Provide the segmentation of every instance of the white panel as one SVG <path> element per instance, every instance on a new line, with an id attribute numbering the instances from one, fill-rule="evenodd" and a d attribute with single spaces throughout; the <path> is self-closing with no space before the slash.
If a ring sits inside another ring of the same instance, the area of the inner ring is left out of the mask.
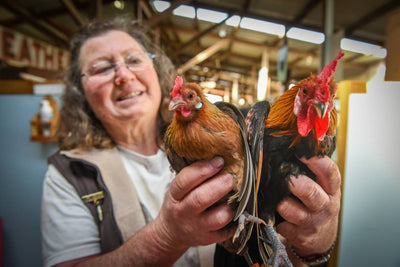
<path id="1" fill-rule="evenodd" d="M 36 84 L 34 85 L 33 86 L 33 91 L 34 95 L 61 95 L 63 94 L 65 89 L 65 85 L 63 84 Z"/>
<path id="2" fill-rule="evenodd" d="M 347 148 L 345 182 L 344 193 L 341 241 L 339 260 L 339 267 L 356 266 L 366 267 L 371 266 L 400 267 L 400 261 L 400 130 L 400 82 L 376 84 L 367 88 L 368 94 L 354 94 L 350 96 L 349 107 Z"/>

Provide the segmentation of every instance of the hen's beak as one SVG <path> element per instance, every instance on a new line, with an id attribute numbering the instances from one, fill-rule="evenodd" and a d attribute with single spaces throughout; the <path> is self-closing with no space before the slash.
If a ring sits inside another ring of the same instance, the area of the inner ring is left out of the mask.
<path id="1" fill-rule="evenodd" d="M 186 103 L 180 98 L 176 97 L 172 99 L 171 100 L 169 106 L 169 110 L 172 111 L 178 108 L 179 107 L 184 105 Z"/>
<path id="2" fill-rule="evenodd" d="M 327 110 L 327 105 L 325 103 L 319 102 L 318 103 L 314 103 L 313 105 L 318 115 L 321 119 L 325 117 Z"/>

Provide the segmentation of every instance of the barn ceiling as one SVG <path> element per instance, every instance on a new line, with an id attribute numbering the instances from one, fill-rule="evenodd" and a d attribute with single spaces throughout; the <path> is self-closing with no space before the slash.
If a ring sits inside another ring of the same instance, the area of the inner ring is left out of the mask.
<path id="1" fill-rule="evenodd" d="M 233 17 L 249 20 L 261 20 L 281 24 L 288 31 L 292 26 L 324 33 L 325 0 L 177 0 L 169 1 L 169 7 L 160 13 L 152 1 L 140 0 L 134 1 L 82 0 L 0 0 L 0 26 L 13 30 L 62 48 L 67 48 L 69 40 L 79 27 L 94 18 L 107 18 L 127 14 L 151 26 L 158 34 L 160 43 L 175 64 L 183 73 L 188 80 L 201 81 L 215 81 L 217 91 L 232 87 L 233 80 L 239 81 L 239 90 L 243 93 L 253 92 L 258 71 L 262 64 L 263 51 L 266 51 L 270 77 L 273 83 L 277 81 L 278 53 L 284 43 L 282 36 L 251 30 L 241 26 L 230 26 L 228 22 Z M 400 0 L 335 0 L 334 5 L 334 32 L 350 39 L 366 42 L 384 47 L 386 19 L 394 9 L 400 8 Z M 322 45 L 287 38 L 288 52 L 287 60 L 289 80 L 303 78 L 311 72 L 317 73 L 321 64 Z M 344 66 L 344 79 L 358 78 L 370 68 L 385 60 L 378 56 L 346 51 Z M 190 18 L 180 15 L 175 10 L 185 5 L 199 12 L 205 9 L 219 12 L 215 14 L 216 22 L 206 21 L 198 17 Z M 206 53 L 206 57 L 202 59 L 195 58 L 201 53 Z M 221 12 L 227 16 L 218 19 Z"/>

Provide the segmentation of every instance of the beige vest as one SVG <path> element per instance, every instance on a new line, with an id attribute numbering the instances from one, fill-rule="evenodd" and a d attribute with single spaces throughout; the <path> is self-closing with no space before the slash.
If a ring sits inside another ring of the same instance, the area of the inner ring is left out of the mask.
<path id="1" fill-rule="evenodd" d="M 88 152 L 82 152 L 78 150 L 62 151 L 61 153 L 73 158 L 82 159 L 95 164 L 101 172 L 103 180 L 111 195 L 115 218 L 118 226 L 121 232 L 124 243 L 137 232 L 145 226 L 145 219 L 138 198 L 135 188 L 131 180 L 126 171 L 122 161 L 116 148 L 111 149 L 105 149 L 101 150 L 97 149 L 93 149 Z M 215 248 L 215 244 L 207 246 L 202 246 L 198 247 L 200 262 L 201 267 L 206 267 L 213 266 L 213 260 Z"/>

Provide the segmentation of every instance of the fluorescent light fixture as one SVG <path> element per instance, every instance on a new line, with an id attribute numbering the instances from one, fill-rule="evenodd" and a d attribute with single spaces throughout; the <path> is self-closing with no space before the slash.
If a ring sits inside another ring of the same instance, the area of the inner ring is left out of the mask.
<path id="1" fill-rule="evenodd" d="M 257 92 L 257 100 L 260 101 L 265 100 L 266 96 L 267 87 L 268 83 L 268 68 L 266 67 L 262 67 L 259 71 L 258 79 Z"/>
<path id="2" fill-rule="evenodd" d="M 285 26 L 281 24 L 274 23 L 266 21 L 259 20 L 246 17 L 243 17 L 240 23 L 240 27 L 247 29 L 261 32 L 274 35 L 280 36 L 284 36 L 285 32 Z"/>
<path id="3" fill-rule="evenodd" d="M 223 97 L 222 96 L 213 94 L 205 93 L 206 98 L 212 103 L 218 102 L 219 101 L 223 101 Z"/>
<path id="4" fill-rule="evenodd" d="M 373 55 L 380 58 L 385 58 L 387 54 L 387 49 L 383 48 L 380 46 L 372 44 L 354 40 L 346 38 L 341 39 L 341 49 L 367 55 Z"/>
<path id="5" fill-rule="evenodd" d="M 216 82 L 212 80 L 208 80 L 210 81 L 206 81 L 200 82 L 200 87 L 204 88 L 213 89 L 216 87 Z"/>
<path id="6" fill-rule="evenodd" d="M 380 47 L 380 48 L 376 50 L 373 54 L 375 57 L 382 58 L 386 58 L 387 54 L 387 49 Z"/>
<path id="7" fill-rule="evenodd" d="M 294 27 L 290 28 L 286 35 L 289 38 L 303 41 L 311 43 L 320 44 L 324 42 L 325 40 L 325 36 L 323 33 Z"/>
<path id="8" fill-rule="evenodd" d="M 156 11 L 161 13 L 162 12 L 169 8 L 170 7 L 170 3 L 166 1 L 162 1 L 156 0 L 157 1 L 153 1 L 153 5 Z"/>
<path id="9" fill-rule="evenodd" d="M 209 10 L 208 9 L 198 8 L 197 11 L 197 18 L 200 20 L 206 21 L 214 23 L 218 23 L 225 19 L 228 15 L 227 13 Z"/>
<path id="10" fill-rule="evenodd" d="M 179 16 L 190 18 L 194 19 L 196 15 L 195 8 L 191 6 L 185 5 L 180 5 L 180 6 L 176 8 L 173 10 L 173 14 Z"/>
<path id="11" fill-rule="evenodd" d="M 225 22 L 228 26 L 236 27 L 240 25 L 239 24 L 241 19 L 241 17 L 237 15 L 235 15 L 231 17 Z"/>

